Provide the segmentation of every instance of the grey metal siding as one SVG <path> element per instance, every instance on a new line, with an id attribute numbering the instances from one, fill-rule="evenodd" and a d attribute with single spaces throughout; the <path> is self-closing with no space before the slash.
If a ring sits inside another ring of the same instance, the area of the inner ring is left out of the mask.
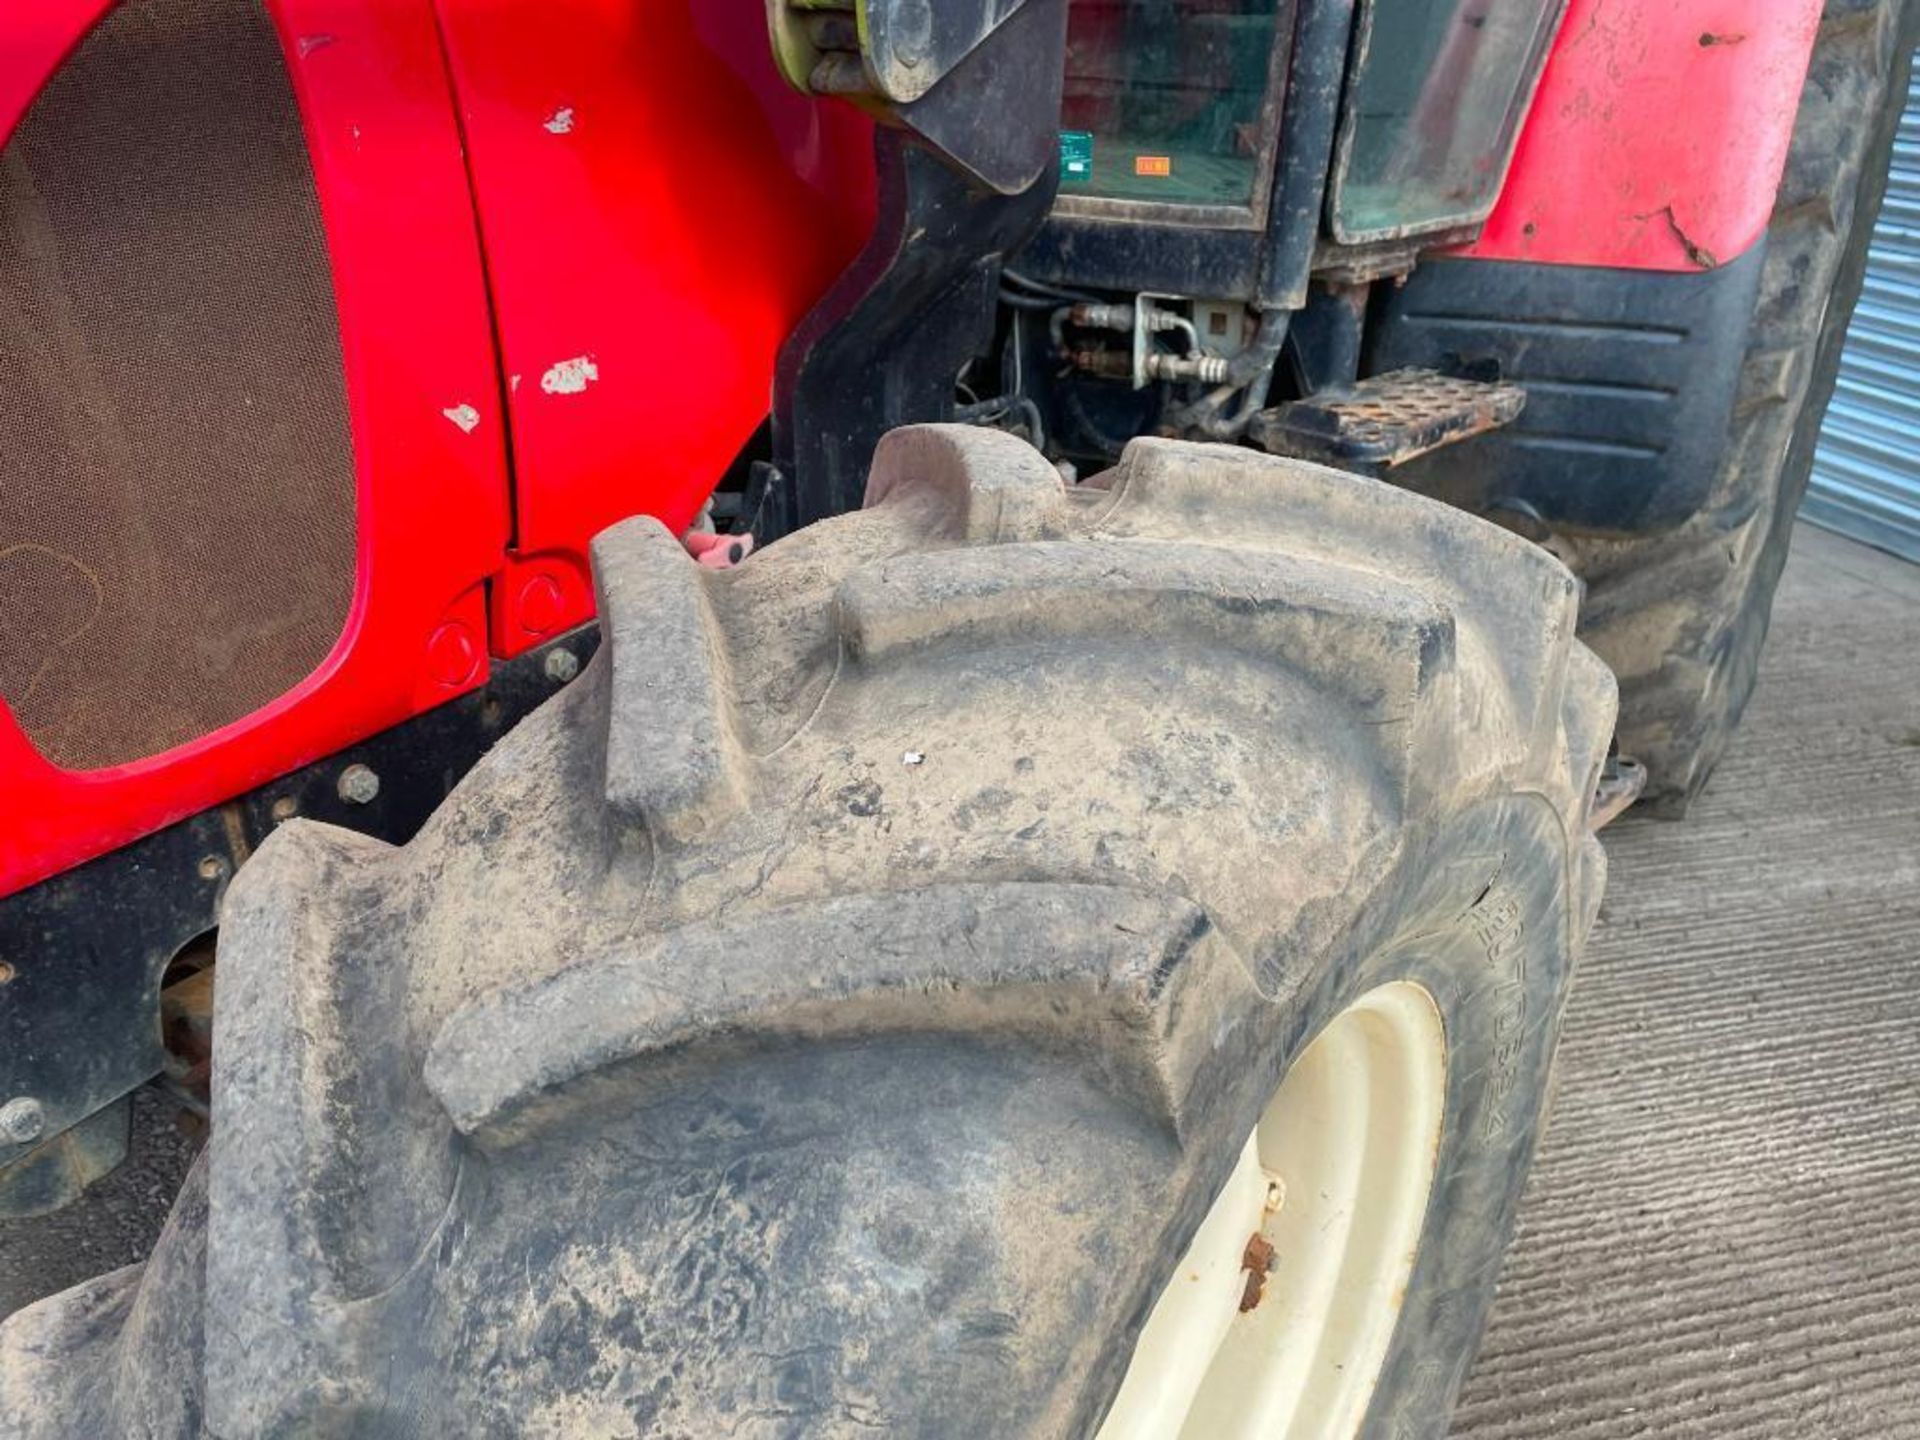
<path id="1" fill-rule="evenodd" d="M 1835 392 L 1823 426 L 1802 517 L 1920 562 L 1920 74 L 1917 70 L 1897 136 L 1884 207 L 1872 237 L 1863 293 L 1849 328 Z"/>

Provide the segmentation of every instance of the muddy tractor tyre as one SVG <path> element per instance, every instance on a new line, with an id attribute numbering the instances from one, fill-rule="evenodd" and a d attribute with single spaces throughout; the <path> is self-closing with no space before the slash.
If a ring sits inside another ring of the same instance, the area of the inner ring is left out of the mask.
<path id="1" fill-rule="evenodd" d="M 734 572 L 703 570 L 651 519 L 617 525 L 594 549 L 607 643 L 583 677 L 496 747 L 410 845 L 396 849 L 306 821 L 284 825 L 234 882 L 220 943 L 213 1139 L 151 1260 L 24 1310 L 0 1329 L 0 1432 L 34 1436 L 1103 1436 L 1440 1434 L 1481 1328 L 1536 1135 L 1566 987 L 1603 883 L 1587 810 L 1614 716 L 1611 677 L 1574 639 L 1576 583 L 1555 559 L 1491 525 L 1367 480 L 1237 450 L 1138 440 L 1103 488 L 1068 492 L 1035 452 L 996 432 L 921 426 L 886 438 L 863 511 L 801 531 Z"/>
<path id="2" fill-rule="evenodd" d="M 1753 689 L 1777 586 L 1838 369 L 1845 334 L 1863 285 L 1869 241 L 1887 184 L 1893 141 L 1907 96 L 1913 48 L 1920 39 L 1920 5 L 1911 0 L 1827 0 L 1774 214 L 1732 422 L 1707 506 L 1677 530 L 1645 541 L 1565 540 L 1563 548 L 1588 585 L 1581 636 L 1619 676 L 1621 747 L 1646 763 L 1650 779 L 1644 808 L 1672 817 L 1683 815 L 1721 759 Z"/>

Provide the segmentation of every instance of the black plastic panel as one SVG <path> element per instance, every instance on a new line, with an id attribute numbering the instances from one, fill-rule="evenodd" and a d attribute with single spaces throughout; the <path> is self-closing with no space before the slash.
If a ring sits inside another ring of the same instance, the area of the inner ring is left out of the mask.
<path id="1" fill-rule="evenodd" d="M 1256 288 L 1264 236 L 1254 230 L 1220 230 L 1054 215 L 1018 256 L 1016 265 L 1022 272 L 1055 284 L 1232 299 L 1250 299 Z"/>
<path id="2" fill-rule="evenodd" d="M 1554 530 L 1626 535 L 1670 529 L 1697 511 L 1707 495 L 1723 448 L 1764 256 L 1758 247 L 1719 269 L 1683 274 L 1471 260 L 1429 261 L 1386 299 L 1369 341 L 1367 374 L 1421 366 L 1454 372 L 1495 362 L 1502 378 L 1521 382 L 1528 394 L 1526 408 L 1511 427 L 1410 463 L 1394 472 L 1395 482 L 1481 514 L 1503 510 L 1536 515 Z"/>

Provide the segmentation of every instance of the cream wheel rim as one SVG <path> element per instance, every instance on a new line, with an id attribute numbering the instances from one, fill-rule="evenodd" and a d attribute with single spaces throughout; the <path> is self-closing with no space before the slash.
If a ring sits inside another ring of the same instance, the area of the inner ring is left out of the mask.
<path id="1" fill-rule="evenodd" d="M 1397 1322 L 1424 1226 L 1444 1114 L 1446 1054 L 1442 1019 L 1429 993 L 1403 980 L 1370 991 L 1337 1015 L 1291 1065 L 1143 1328 L 1128 1371 L 1097 1440 L 1351 1440 L 1363 1422 Z"/>

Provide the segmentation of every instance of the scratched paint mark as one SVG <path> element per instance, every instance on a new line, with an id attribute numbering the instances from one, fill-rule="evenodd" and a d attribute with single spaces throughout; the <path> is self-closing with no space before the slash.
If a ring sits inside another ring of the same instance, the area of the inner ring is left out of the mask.
<path id="1" fill-rule="evenodd" d="M 481 415 L 473 405 L 463 403 L 443 410 L 442 414 L 450 421 L 465 433 L 471 434 L 480 423 Z"/>
<path id="2" fill-rule="evenodd" d="M 314 52 L 335 42 L 335 38 L 332 34 L 318 33 L 299 37 L 297 44 L 298 53 L 301 58 L 305 58 Z"/>
<path id="3" fill-rule="evenodd" d="M 545 393 L 555 395 L 583 393 L 588 384 L 600 378 L 597 366 L 590 356 L 580 356 L 554 364 L 542 375 L 541 388 Z"/>
<path id="4" fill-rule="evenodd" d="M 510 391 L 517 392 L 523 377 L 518 373 L 512 373 L 509 378 Z"/>
<path id="5" fill-rule="evenodd" d="M 570 133 L 574 127 L 575 113 L 571 106 L 562 106 L 554 111 L 552 115 L 544 122 L 544 129 L 555 135 L 562 135 Z"/>
<path id="6" fill-rule="evenodd" d="M 1664 218 L 1669 229 L 1681 246 L 1689 261 L 1701 269 L 1714 269 L 1720 264 L 1712 251 L 1694 241 L 1684 229 L 1674 211 L 1673 206 L 1669 204 L 1656 211 L 1643 212 L 1635 215 L 1634 219 L 1643 221 L 1655 218 Z"/>

